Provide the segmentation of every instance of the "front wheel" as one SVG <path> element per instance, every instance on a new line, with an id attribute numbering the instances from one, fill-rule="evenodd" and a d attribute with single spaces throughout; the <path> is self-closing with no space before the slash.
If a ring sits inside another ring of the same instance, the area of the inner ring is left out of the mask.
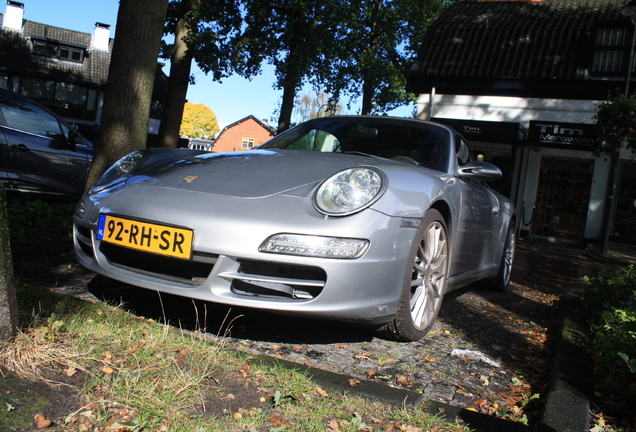
<path id="1" fill-rule="evenodd" d="M 442 216 L 437 210 L 431 209 L 426 213 L 418 236 L 410 255 L 410 264 L 406 273 L 402 289 L 400 304 L 393 320 L 384 327 L 383 332 L 389 338 L 401 341 L 414 341 L 423 338 L 433 325 L 440 309 L 447 279 L 449 263 L 448 254 L 449 249 L 446 224 Z"/>

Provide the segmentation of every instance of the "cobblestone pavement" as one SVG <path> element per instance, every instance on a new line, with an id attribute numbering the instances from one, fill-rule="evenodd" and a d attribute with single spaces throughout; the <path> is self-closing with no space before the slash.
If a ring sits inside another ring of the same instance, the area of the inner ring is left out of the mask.
<path id="1" fill-rule="evenodd" d="M 533 417 L 538 413 L 522 403 L 531 394 L 545 393 L 553 355 L 551 335 L 558 317 L 558 300 L 565 293 L 583 289 L 582 276 L 593 275 L 601 268 L 615 268 L 632 260 L 632 251 L 611 251 L 608 258 L 586 253 L 580 248 L 530 240 L 519 241 L 510 292 L 504 293 L 491 292 L 476 284 L 448 294 L 445 298 L 439 318 L 428 335 L 420 341 L 408 343 L 395 342 L 376 337 L 372 332 L 342 324 L 282 316 L 254 310 L 239 310 L 156 293 L 122 284 L 92 273 L 77 264 L 70 254 L 49 258 L 14 257 L 16 276 L 26 283 L 45 286 L 55 291 L 93 301 L 108 301 L 123 305 L 139 315 L 160 320 L 182 328 L 204 331 L 231 347 L 252 354 L 262 354 L 350 376 L 352 386 L 362 380 L 380 381 L 392 386 L 406 388 L 422 393 L 425 398 L 490 414 Z"/>

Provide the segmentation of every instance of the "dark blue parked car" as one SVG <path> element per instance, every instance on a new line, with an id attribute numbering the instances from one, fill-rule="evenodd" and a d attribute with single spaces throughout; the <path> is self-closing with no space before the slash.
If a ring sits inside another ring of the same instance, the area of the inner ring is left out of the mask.
<path id="1" fill-rule="evenodd" d="M 82 195 L 93 157 L 93 144 L 87 140 L 65 121 L 43 106 L 25 97 L 10 91 L 0 89 L 0 179 L 4 184 L 8 196 L 30 197 L 50 201 L 76 201 Z"/>

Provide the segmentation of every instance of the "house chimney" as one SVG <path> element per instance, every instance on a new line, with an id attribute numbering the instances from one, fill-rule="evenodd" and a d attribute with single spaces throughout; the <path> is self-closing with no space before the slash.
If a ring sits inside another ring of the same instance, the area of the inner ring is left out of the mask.
<path id="1" fill-rule="evenodd" d="M 8 0 L 6 10 L 3 21 L 3 28 L 20 31 L 22 30 L 23 19 L 24 9 L 24 4 L 12 0 Z"/>
<path id="2" fill-rule="evenodd" d="M 95 27 L 91 42 L 91 49 L 101 50 L 104 51 L 108 51 L 109 49 L 110 29 L 110 25 L 97 22 L 95 25 Z"/>

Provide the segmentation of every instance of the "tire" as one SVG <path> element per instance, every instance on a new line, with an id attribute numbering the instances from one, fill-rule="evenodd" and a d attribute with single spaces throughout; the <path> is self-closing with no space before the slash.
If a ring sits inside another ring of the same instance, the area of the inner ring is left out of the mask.
<path id="1" fill-rule="evenodd" d="M 426 214 L 422 223 L 416 242 L 413 246 L 409 260 L 410 264 L 404 279 L 399 307 L 393 320 L 387 324 L 382 330 L 383 335 L 388 338 L 400 341 L 415 341 L 424 337 L 433 325 L 440 309 L 448 275 L 449 261 L 448 253 L 449 249 L 446 224 L 442 216 L 437 210 L 431 209 Z"/>
<path id="2" fill-rule="evenodd" d="M 512 221 L 508 228 L 502 256 L 498 273 L 496 277 L 490 280 L 490 286 L 493 291 L 504 292 L 508 290 L 514 260 L 516 245 L 516 241 L 514 225 Z"/>

